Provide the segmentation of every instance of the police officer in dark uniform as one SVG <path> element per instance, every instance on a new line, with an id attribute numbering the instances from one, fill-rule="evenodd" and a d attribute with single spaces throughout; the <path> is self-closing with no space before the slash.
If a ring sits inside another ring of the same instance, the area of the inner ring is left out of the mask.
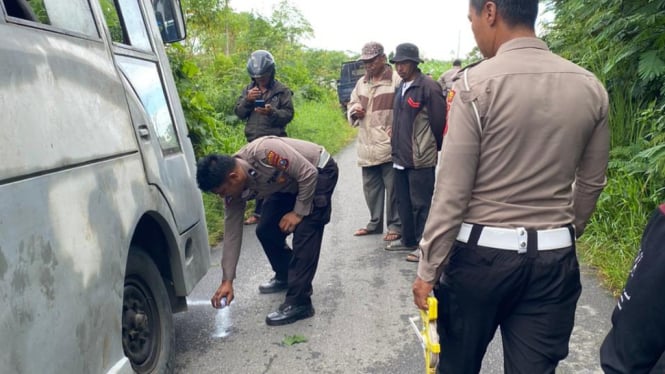
<path id="1" fill-rule="evenodd" d="M 229 304 L 234 298 L 233 287 L 242 240 L 243 215 L 248 199 L 265 198 L 262 217 L 257 226 L 256 233 L 275 273 L 272 279 L 258 288 L 261 293 L 272 293 L 286 290 L 285 302 L 274 312 L 265 317 L 267 325 L 282 325 L 313 316 L 314 310 L 311 300 L 313 280 L 318 263 L 325 224 L 330 221 L 331 209 L 331 198 L 338 179 L 337 165 L 325 148 L 317 144 L 295 139 L 267 136 L 252 141 L 232 156 L 213 154 L 202 158 L 197 164 L 197 180 L 201 191 L 214 193 L 225 199 L 225 234 L 223 244 L 222 267 L 223 274 L 221 283 L 211 300 L 213 307 L 220 308 L 224 297 Z M 293 234 L 293 250 L 287 247 L 285 240 L 289 234 Z"/>

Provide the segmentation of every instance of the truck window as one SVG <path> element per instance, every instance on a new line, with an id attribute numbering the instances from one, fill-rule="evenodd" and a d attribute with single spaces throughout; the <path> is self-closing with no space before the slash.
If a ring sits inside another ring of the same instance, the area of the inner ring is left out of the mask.
<path id="1" fill-rule="evenodd" d="M 59 0 L 2 0 L 8 15 L 17 18 L 52 26 L 58 28 L 98 38 L 99 34 L 95 25 L 91 10 L 87 0 L 69 0 L 65 1 Z"/>

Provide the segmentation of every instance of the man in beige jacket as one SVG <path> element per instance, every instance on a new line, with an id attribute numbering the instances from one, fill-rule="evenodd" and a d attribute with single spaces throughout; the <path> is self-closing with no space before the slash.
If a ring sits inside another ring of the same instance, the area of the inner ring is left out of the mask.
<path id="1" fill-rule="evenodd" d="M 347 117 L 350 124 L 359 127 L 357 155 L 358 153 L 358 165 L 362 168 L 363 190 L 366 202 L 370 212 L 370 219 L 366 226 L 357 230 L 354 235 L 358 236 L 382 233 L 384 224 L 384 210 L 387 230 L 384 240 L 395 241 L 401 238 L 401 227 L 393 185 L 393 168 L 391 154 L 391 135 L 393 119 L 393 100 L 396 88 L 402 80 L 387 62 L 383 47 L 379 42 L 368 42 L 363 47 L 359 60 L 364 63 L 366 74 L 356 84 L 347 107 Z"/>
<path id="2" fill-rule="evenodd" d="M 605 176 L 609 153 L 608 98 L 606 90 L 593 74 L 550 52 L 546 44 L 535 36 L 534 26 L 538 11 L 538 0 L 470 0 L 469 19 L 479 48 L 487 60 L 459 72 L 448 99 L 451 104 L 445 139 L 438 169 L 438 177 L 429 215 L 420 245 L 422 254 L 413 288 L 414 300 L 419 309 L 427 309 L 426 298 L 436 284 L 435 295 L 439 299 L 438 330 L 444 346 L 439 358 L 439 373 L 478 373 L 488 344 L 500 326 L 503 345 L 505 373 L 554 373 L 558 362 L 567 356 L 577 301 L 581 292 L 579 267 L 575 250 L 575 238 L 582 234 L 606 181 Z"/>

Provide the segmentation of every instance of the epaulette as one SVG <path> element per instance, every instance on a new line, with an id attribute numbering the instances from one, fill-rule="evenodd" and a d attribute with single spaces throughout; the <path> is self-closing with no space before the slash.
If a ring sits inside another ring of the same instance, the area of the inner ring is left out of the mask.
<path id="1" fill-rule="evenodd" d="M 460 78 L 461 78 L 464 73 L 464 71 L 469 69 L 473 67 L 478 65 L 483 62 L 487 60 L 486 59 L 482 59 L 467 65 L 462 68 L 456 72 L 455 76 L 452 79 L 453 82 Z"/>

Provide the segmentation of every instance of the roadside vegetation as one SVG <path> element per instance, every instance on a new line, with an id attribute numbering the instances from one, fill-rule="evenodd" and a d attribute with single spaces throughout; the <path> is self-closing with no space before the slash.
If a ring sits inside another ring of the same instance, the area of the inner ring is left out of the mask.
<path id="1" fill-rule="evenodd" d="M 581 0 L 543 2 L 554 16 L 550 24 L 546 25 L 546 39 L 553 51 L 593 71 L 604 82 L 610 95 L 611 159 L 608 175 L 608 183 L 586 232 L 579 242 L 579 253 L 582 261 L 595 268 L 606 286 L 614 292 L 620 290 L 638 247 L 642 231 L 651 212 L 665 197 L 665 120 L 663 95 L 665 91 L 665 0 L 630 2 L 618 0 L 601 0 L 591 3 Z M 233 114 L 233 106 L 242 89 L 249 81 L 245 64 L 250 53 L 257 49 L 270 50 L 277 62 L 277 78 L 294 91 L 295 119 L 286 127 L 289 136 L 320 143 L 334 154 L 351 142 L 357 132 L 347 124 L 337 101 L 335 85 L 342 62 L 355 59 L 360 46 L 348 46 L 353 51 L 330 51 L 307 49 L 302 42 L 314 31 L 298 10 L 283 0 L 269 17 L 243 12 L 233 12 L 231 0 L 182 0 L 188 23 L 188 40 L 168 49 L 197 158 L 210 152 L 233 153 L 245 144 L 244 125 Z M 217 243 L 222 237 L 223 205 L 218 197 L 206 195 L 204 201 L 211 243 Z M 435 79 L 451 66 L 451 61 L 428 60 L 420 68 Z M 480 57 L 476 49 L 463 59 L 465 64 L 477 61 Z"/>

